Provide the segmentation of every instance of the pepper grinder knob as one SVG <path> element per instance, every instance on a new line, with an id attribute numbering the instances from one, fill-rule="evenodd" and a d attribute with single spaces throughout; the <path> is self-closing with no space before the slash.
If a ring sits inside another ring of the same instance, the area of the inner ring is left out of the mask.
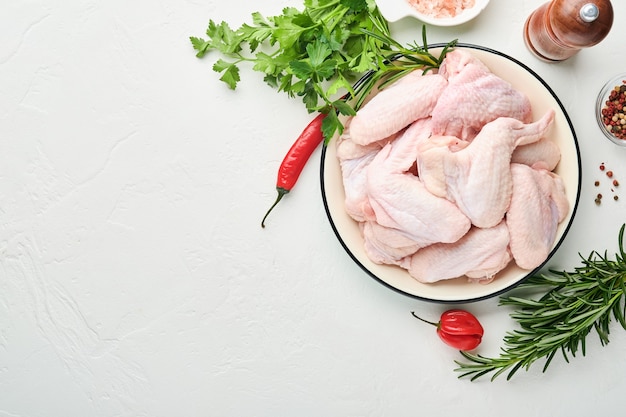
<path id="1" fill-rule="evenodd" d="M 584 22 L 590 23 L 596 20 L 599 16 L 599 9 L 595 4 L 591 3 L 587 3 L 581 7 L 579 15 Z"/>
<path id="2" fill-rule="evenodd" d="M 570 58 L 582 49 L 596 45 L 608 35 L 613 23 L 613 10 L 610 0 L 553 0 L 542 5 L 531 14 L 526 21 L 524 29 L 524 38 L 527 48 L 540 59 L 550 62 L 558 62 Z"/>

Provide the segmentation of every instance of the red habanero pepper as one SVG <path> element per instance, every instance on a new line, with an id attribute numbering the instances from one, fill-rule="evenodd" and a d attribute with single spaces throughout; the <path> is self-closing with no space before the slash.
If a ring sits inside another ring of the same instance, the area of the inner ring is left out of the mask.
<path id="1" fill-rule="evenodd" d="M 484 332 L 483 327 L 475 316 L 466 311 L 458 309 L 454 309 L 443 312 L 439 322 L 435 323 L 424 320 L 412 312 L 414 317 L 426 323 L 436 326 L 438 335 L 444 343 L 454 348 L 464 351 L 473 350 L 481 343 Z"/>
<path id="2" fill-rule="evenodd" d="M 323 140 L 322 123 L 327 114 L 320 113 L 308 124 L 293 144 L 285 156 L 279 168 L 276 188 L 278 195 L 276 200 L 266 213 L 261 223 L 261 227 L 265 227 L 265 221 L 271 211 L 287 193 L 289 193 L 294 186 L 308 160 L 314 151 Z"/>

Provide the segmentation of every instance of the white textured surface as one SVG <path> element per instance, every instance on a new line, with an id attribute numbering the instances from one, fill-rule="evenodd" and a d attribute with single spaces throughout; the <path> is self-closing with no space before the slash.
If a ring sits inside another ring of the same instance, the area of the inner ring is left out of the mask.
<path id="1" fill-rule="evenodd" d="M 211 70 L 213 58 L 196 60 L 187 37 L 202 35 L 210 18 L 239 25 L 255 10 L 271 16 L 287 5 L 300 7 L 300 1 L 136 1 L 23 0 L 0 5 L 0 357 L 0 417 L 135 416 L 448 416 L 457 410 L 467 415 L 547 416 L 604 415 L 623 407 L 626 337 L 616 326 L 609 345 L 601 349 L 594 335 L 589 338 L 587 357 L 578 357 L 569 364 L 557 357 L 547 374 L 540 374 L 540 364 L 509 382 L 460 382 L 452 370 L 458 354 L 440 343 L 431 329 L 409 316 L 411 309 L 434 319 L 445 307 L 416 301 L 390 291 L 363 274 L 350 260 L 334 237 L 323 210 L 318 182 L 319 150 L 305 170 L 296 189 L 277 208 L 263 230 L 258 223 L 274 198 L 275 171 L 290 143 L 310 118 L 300 104 L 264 86 L 260 75 L 245 67 L 238 91 L 229 91 Z M 583 155 L 584 182 L 579 210 L 570 235 L 550 266 L 568 269 L 578 264 L 577 252 L 617 249 L 617 230 L 626 219 L 624 200 L 594 205 L 599 164 L 604 161 L 626 183 L 626 149 L 618 149 L 602 137 L 592 116 L 595 97 L 606 78 L 626 69 L 626 55 L 613 52 L 623 50 L 624 26 L 618 23 L 602 43 L 561 64 L 544 64 L 527 53 L 521 36 L 524 18 L 543 2 L 494 0 L 476 20 L 456 28 L 429 28 L 429 41 L 443 42 L 455 37 L 503 51 L 527 63 L 553 87 L 572 117 Z M 488 330 L 481 353 L 496 354 L 503 333 L 512 326 L 506 311 L 491 300 L 471 305 Z M 420 26 L 408 19 L 393 25 L 397 39 L 420 39 Z M 626 2 L 613 2 L 617 21 L 626 14 Z"/>

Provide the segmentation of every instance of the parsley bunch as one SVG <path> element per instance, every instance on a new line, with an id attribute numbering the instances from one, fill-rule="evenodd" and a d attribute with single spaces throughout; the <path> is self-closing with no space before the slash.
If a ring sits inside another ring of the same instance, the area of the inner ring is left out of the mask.
<path id="1" fill-rule="evenodd" d="M 344 130 L 337 114 L 354 115 L 355 109 L 363 100 L 357 100 L 354 105 L 348 104 L 344 98 L 364 97 L 373 87 L 373 81 L 379 81 L 391 73 L 395 79 L 406 71 L 418 68 L 437 68 L 445 54 L 438 58 L 429 54 L 427 48 L 416 45 L 407 48 L 403 47 L 391 38 L 388 23 L 380 13 L 373 0 L 304 0 L 304 10 L 289 7 L 284 8 L 279 16 L 265 17 L 258 12 L 252 13 L 252 24 L 245 23 L 235 30 L 227 23 L 210 20 L 206 33 L 206 38 L 189 37 L 199 59 L 214 49 L 222 55 L 213 65 L 213 69 L 231 89 L 235 89 L 240 79 L 239 64 L 250 63 L 253 69 L 263 73 L 265 82 L 272 87 L 293 97 L 300 97 L 309 112 L 317 111 L 328 114 L 321 128 L 327 141 L 336 131 L 340 133 Z M 369 82 L 361 83 L 357 92 L 352 84 L 363 73 L 369 73 Z M 409 57 L 394 64 L 389 64 L 391 59 Z M 346 95 L 340 96 L 340 91 L 347 91 Z"/>
<path id="2" fill-rule="evenodd" d="M 530 297 L 513 295 L 501 298 L 501 304 L 517 308 L 510 316 L 520 325 L 520 329 L 509 332 L 504 336 L 504 346 L 499 357 L 491 358 L 467 352 L 460 352 L 469 362 L 455 361 L 459 367 L 455 370 L 461 373 L 460 378 L 469 377 L 474 380 L 492 372 L 491 381 L 505 372 L 508 380 L 520 369 L 528 369 L 535 361 L 545 358 L 544 373 L 556 354 L 560 352 L 565 361 L 569 362 L 569 354 L 573 357 L 580 351 L 584 357 L 586 350 L 586 338 L 594 329 L 603 345 L 609 342 L 610 323 L 613 317 L 625 331 L 626 329 L 626 253 L 624 249 L 624 237 L 625 225 L 619 230 L 619 250 L 614 259 L 609 259 L 607 255 L 593 252 L 586 258 L 581 256 L 582 265 L 569 272 L 552 270 L 550 274 L 543 274 L 532 276 L 518 287 L 518 291 L 543 292 L 542 296 L 536 299 Z"/>

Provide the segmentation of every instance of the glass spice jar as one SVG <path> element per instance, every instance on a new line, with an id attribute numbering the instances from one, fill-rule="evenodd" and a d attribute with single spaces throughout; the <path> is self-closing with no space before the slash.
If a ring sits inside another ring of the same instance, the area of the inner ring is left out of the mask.
<path id="1" fill-rule="evenodd" d="M 626 72 L 611 78 L 602 88 L 596 100 L 596 119 L 603 134 L 611 141 L 619 146 L 626 147 Z"/>

